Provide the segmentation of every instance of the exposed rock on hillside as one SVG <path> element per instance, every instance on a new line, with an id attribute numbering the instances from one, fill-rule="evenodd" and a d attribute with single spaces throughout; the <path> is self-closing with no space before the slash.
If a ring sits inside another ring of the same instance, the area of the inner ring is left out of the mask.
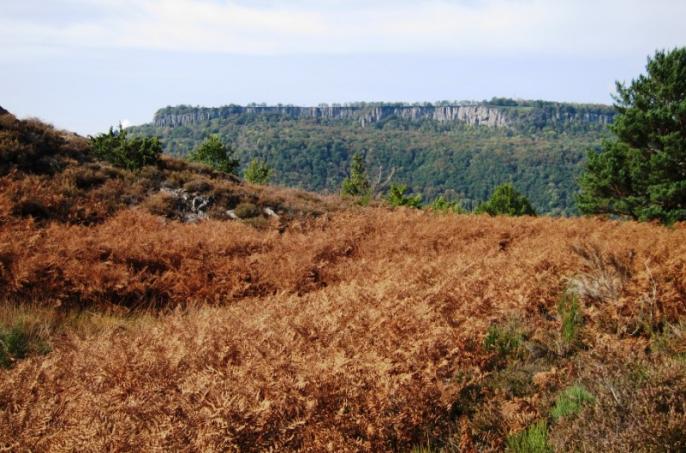
<path id="1" fill-rule="evenodd" d="M 487 103 L 448 105 L 428 105 L 376 104 L 348 106 L 331 106 L 309 107 L 287 106 L 239 106 L 233 105 L 215 108 L 195 107 L 170 107 L 161 109 L 155 114 L 154 127 L 173 127 L 190 125 L 219 118 L 229 118 L 241 115 L 273 117 L 282 117 L 288 119 L 308 119 L 318 121 L 343 121 L 357 123 L 363 127 L 393 118 L 414 121 L 430 120 L 442 123 L 453 122 L 492 127 L 507 127 L 533 123 L 542 127 L 547 124 L 589 123 L 605 125 L 610 123 L 614 116 L 613 110 L 605 106 L 577 106 L 572 104 L 550 103 L 543 103 L 532 105 L 525 103 L 521 106 L 508 106 L 492 105 Z"/>

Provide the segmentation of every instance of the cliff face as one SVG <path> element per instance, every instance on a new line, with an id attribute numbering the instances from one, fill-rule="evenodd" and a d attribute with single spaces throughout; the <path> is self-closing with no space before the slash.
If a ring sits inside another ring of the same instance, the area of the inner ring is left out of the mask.
<path id="1" fill-rule="evenodd" d="M 300 119 L 357 122 L 362 127 L 393 118 L 412 121 L 431 120 L 441 123 L 454 122 L 491 127 L 507 127 L 530 122 L 541 125 L 550 124 L 564 124 L 578 122 L 591 124 L 606 125 L 612 121 L 614 114 L 609 108 L 602 106 L 581 109 L 569 108 L 569 104 L 550 104 L 539 108 L 533 107 L 522 109 L 490 105 L 486 104 L 413 106 L 395 105 L 305 107 L 285 106 L 228 106 L 215 108 L 169 107 L 158 111 L 154 118 L 154 127 L 168 127 L 187 126 L 218 118 L 230 118 L 242 115 L 257 116 L 277 116 L 290 119 Z"/>

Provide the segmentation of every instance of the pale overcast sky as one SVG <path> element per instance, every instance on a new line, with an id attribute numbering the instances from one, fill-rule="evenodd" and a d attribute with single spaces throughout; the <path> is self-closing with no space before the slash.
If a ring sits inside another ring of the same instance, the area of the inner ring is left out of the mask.
<path id="1" fill-rule="evenodd" d="M 0 105 L 22 116 L 34 116 L 81 133 L 96 133 L 120 121 L 133 124 L 149 121 L 157 108 L 180 103 L 211 106 L 255 102 L 315 105 L 321 102 L 477 100 L 500 96 L 583 102 L 609 103 L 614 80 L 629 80 L 642 72 L 647 56 L 659 49 L 686 45 L 686 0 L 316 0 L 0 0 Z"/>

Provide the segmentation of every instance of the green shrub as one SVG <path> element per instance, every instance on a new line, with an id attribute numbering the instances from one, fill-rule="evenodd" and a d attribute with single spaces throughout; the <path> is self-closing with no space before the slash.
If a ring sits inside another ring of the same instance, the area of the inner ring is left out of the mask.
<path id="1" fill-rule="evenodd" d="M 520 193 L 511 184 L 507 183 L 497 186 L 489 200 L 481 204 L 476 211 L 478 213 L 486 213 L 492 216 L 500 215 L 519 216 L 527 215 L 534 216 L 537 214 L 526 197 Z"/>
<path id="2" fill-rule="evenodd" d="M 443 196 L 439 196 L 433 201 L 429 207 L 431 211 L 439 213 L 451 213 L 460 214 L 465 213 L 465 210 L 463 209 L 458 201 L 450 201 L 446 200 Z"/>
<path id="3" fill-rule="evenodd" d="M 551 415 L 554 420 L 558 420 L 559 418 L 566 417 L 578 414 L 585 405 L 594 403 L 595 399 L 593 395 L 580 385 L 574 385 L 564 390 L 557 398 L 554 406 L 551 412 Z"/>
<path id="4" fill-rule="evenodd" d="M 566 345 L 570 346 L 576 344 L 579 339 L 580 330 L 583 323 L 583 317 L 577 296 L 573 294 L 565 293 L 560 299 L 557 307 L 559 315 L 561 319 L 561 338 Z"/>
<path id="5" fill-rule="evenodd" d="M 407 185 L 403 184 L 392 184 L 387 195 L 387 201 L 394 207 L 404 206 L 414 208 L 421 208 L 421 201 L 422 197 L 419 193 L 411 196 L 406 195 L 407 189 Z"/>
<path id="6" fill-rule="evenodd" d="M 8 368 L 12 366 L 16 360 L 24 359 L 32 353 L 43 354 L 47 353 L 50 349 L 48 344 L 30 328 L 28 324 L 19 323 L 9 327 L 0 326 L 0 368 Z"/>
<path id="7" fill-rule="evenodd" d="M 224 144 L 217 135 L 213 135 L 196 147 L 188 156 L 189 160 L 205 164 L 215 169 L 226 173 L 235 174 L 239 165 L 239 161 L 233 158 L 234 149 Z"/>
<path id="8" fill-rule="evenodd" d="M 131 170 L 139 169 L 147 165 L 152 165 L 157 164 L 162 153 L 162 147 L 157 137 L 147 138 L 138 137 L 134 138 L 128 138 L 126 130 L 120 125 L 119 130 L 115 131 L 111 127 L 108 133 L 101 134 L 90 138 L 93 153 L 97 158 L 108 161 L 114 165 Z"/>
<path id="9" fill-rule="evenodd" d="M 359 153 L 355 153 L 352 158 L 349 177 L 345 178 L 343 182 L 341 191 L 342 195 L 361 197 L 371 195 L 371 186 L 366 172 L 366 168 L 363 157 Z"/>
<path id="10" fill-rule="evenodd" d="M 543 420 L 538 422 L 521 432 L 510 436 L 507 440 L 507 451 L 517 453 L 545 453 L 554 451 L 548 442 L 547 423 Z"/>
<path id="11" fill-rule="evenodd" d="M 253 184 L 267 184 L 272 175 L 273 171 L 264 160 L 257 159 L 253 159 L 248 165 L 245 170 L 244 175 L 245 180 Z"/>
<path id="12" fill-rule="evenodd" d="M 490 326 L 484 339 L 484 348 L 489 351 L 494 351 L 502 358 L 519 355 L 521 353 L 524 340 L 524 335 L 515 322 L 511 322 L 505 327 L 494 325 Z"/>

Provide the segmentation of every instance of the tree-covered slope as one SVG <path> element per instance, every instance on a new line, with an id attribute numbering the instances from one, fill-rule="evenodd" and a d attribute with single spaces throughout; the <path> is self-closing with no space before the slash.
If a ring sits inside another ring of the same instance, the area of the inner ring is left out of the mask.
<path id="1" fill-rule="evenodd" d="M 597 147 L 615 113 L 607 106 L 496 99 L 484 103 L 389 104 L 359 104 L 307 107 L 253 105 L 206 108 L 183 106 L 165 108 L 158 111 L 152 123 L 132 128 L 132 134 L 161 136 L 167 153 L 183 156 L 209 135 L 218 134 L 224 141 L 233 145 L 243 167 L 254 157 L 263 158 L 274 170 L 273 183 L 326 192 L 337 191 L 346 175 L 353 153 L 360 152 L 364 155 L 371 178 L 385 180 L 391 175 L 394 181 L 408 184 L 412 191 L 421 193 L 426 202 L 439 195 L 462 200 L 465 207 L 470 208 L 487 197 L 497 184 L 511 182 L 528 197 L 539 212 L 554 214 L 573 214 L 578 173 L 588 149 Z"/>

